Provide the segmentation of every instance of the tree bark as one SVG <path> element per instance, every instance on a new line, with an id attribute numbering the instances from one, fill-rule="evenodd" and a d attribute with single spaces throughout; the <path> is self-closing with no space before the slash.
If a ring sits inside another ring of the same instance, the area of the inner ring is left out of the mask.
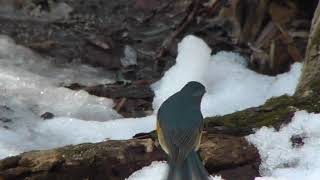
<path id="1" fill-rule="evenodd" d="M 308 44 L 307 50 L 305 58 L 305 62 L 301 79 L 298 87 L 296 92 L 296 96 L 301 98 L 305 98 L 313 96 L 319 100 L 320 86 L 319 87 L 320 77 L 320 69 L 319 71 L 320 63 L 320 46 L 320 11 L 320 4 L 319 2 L 313 18 L 312 23 Z"/>

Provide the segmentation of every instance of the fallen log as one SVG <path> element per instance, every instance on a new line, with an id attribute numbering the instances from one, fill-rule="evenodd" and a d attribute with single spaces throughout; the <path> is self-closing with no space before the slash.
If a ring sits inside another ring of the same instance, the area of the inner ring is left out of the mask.
<path id="1" fill-rule="evenodd" d="M 77 145 L 72 145 L 60 148 L 50 150 L 34 151 L 23 153 L 17 156 L 7 158 L 0 161 L 0 179 L 10 180 L 27 179 L 33 179 L 31 180 L 42 179 L 50 180 L 57 179 L 85 179 L 118 180 L 127 178 L 130 174 L 139 169 L 150 164 L 153 161 L 162 161 L 166 159 L 166 155 L 161 149 L 156 141 L 150 138 L 145 139 L 134 139 L 118 141 L 113 140 L 97 143 L 89 143 Z M 249 165 L 258 162 L 259 158 L 257 150 L 251 145 L 249 145 L 243 137 L 237 137 L 225 135 L 204 135 L 200 153 L 210 173 L 218 173 L 221 171 L 230 170 L 230 167 L 235 167 Z M 256 172 L 252 175 L 258 175 L 257 169 L 253 167 L 250 170 Z M 233 175 L 232 171 L 229 175 Z"/>

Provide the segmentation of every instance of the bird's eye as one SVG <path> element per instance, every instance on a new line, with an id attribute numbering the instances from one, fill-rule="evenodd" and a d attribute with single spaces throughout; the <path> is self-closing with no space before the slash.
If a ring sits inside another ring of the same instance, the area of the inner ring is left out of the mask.
<path id="1" fill-rule="evenodd" d="M 203 91 L 199 89 L 200 90 L 194 91 L 195 92 L 191 94 L 194 96 L 202 96 L 203 95 Z"/>

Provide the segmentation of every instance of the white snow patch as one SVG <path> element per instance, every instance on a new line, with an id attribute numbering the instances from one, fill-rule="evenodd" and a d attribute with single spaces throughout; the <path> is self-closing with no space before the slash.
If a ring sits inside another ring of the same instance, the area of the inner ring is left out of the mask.
<path id="1" fill-rule="evenodd" d="M 121 64 L 125 67 L 127 67 L 133 65 L 137 65 L 137 53 L 136 51 L 132 46 L 126 45 L 124 49 L 124 57 L 120 58 Z"/>
<path id="2" fill-rule="evenodd" d="M 152 115 L 153 116 L 149 116 L 141 118 L 132 118 L 118 119 L 110 121 L 105 122 L 89 121 L 85 121 L 77 119 L 65 118 L 57 118 L 51 121 L 46 121 L 40 124 L 39 125 L 39 132 L 55 138 L 60 137 L 65 139 L 64 141 L 71 144 L 75 144 L 83 142 L 97 142 L 101 141 L 105 139 L 122 140 L 128 139 L 132 138 L 132 136 L 141 132 L 149 132 L 153 130 L 156 124 L 156 117 Z M 67 138 L 64 136 L 67 135 Z"/>
<path id="3" fill-rule="evenodd" d="M 215 55 L 213 55 L 206 71 L 204 83 L 206 87 L 207 91 L 202 101 L 202 113 L 206 116 L 223 115 L 245 109 L 251 107 L 258 106 L 266 102 L 266 100 L 272 97 L 280 96 L 285 94 L 292 95 L 295 91 L 301 72 L 302 64 L 297 63 L 292 66 L 290 72 L 273 77 L 259 74 L 247 68 L 247 65 L 245 59 L 236 53 L 226 52 L 220 52 Z"/>
<path id="4" fill-rule="evenodd" d="M 162 79 L 154 84 L 153 88 L 155 92 L 154 104 L 154 109 L 158 109 L 163 101 L 173 94 L 178 91 L 189 81 L 197 81 L 201 82 L 205 85 L 207 92 L 204 96 L 202 102 L 202 112 L 204 116 L 222 115 L 245 109 L 250 107 L 262 105 L 269 98 L 286 94 L 291 95 L 294 93 L 301 73 L 302 64 L 298 63 L 292 65 L 290 72 L 273 77 L 259 74 L 247 68 L 246 60 L 237 53 L 227 52 L 220 52 L 210 57 L 211 50 L 202 40 L 192 36 L 187 36 L 179 45 L 177 61 L 175 65 L 167 71 Z"/>
<path id="5" fill-rule="evenodd" d="M 257 180 L 290 180 L 288 179 L 280 178 L 266 177 L 258 177 L 254 179 Z"/>
<path id="6" fill-rule="evenodd" d="M 168 166 L 166 162 L 161 162 L 155 161 L 149 166 L 143 167 L 142 169 L 135 172 L 128 178 L 125 180 L 166 180 L 166 176 L 168 171 Z M 214 180 L 224 180 L 219 176 L 217 176 L 213 177 L 212 175 L 211 179 Z"/>
<path id="7" fill-rule="evenodd" d="M 112 109 L 114 105 L 112 100 L 91 95 L 84 91 L 74 91 L 60 86 L 74 83 L 78 83 L 88 85 L 102 84 L 113 81 L 108 74 L 99 70 L 83 65 L 67 65 L 64 67 L 58 67 L 46 59 L 43 59 L 28 49 L 15 44 L 12 39 L 5 36 L 0 36 L 0 150 L 0 158 L 12 155 L 29 150 L 51 148 L 68 144 L 80 143 L 80 137 L 69 137 L 71 127 L 64 127 L 63 124 L 54 124 L 57 126 L 51 128 L 60 130 L 59 132 L 65 134 L 57 134 L 55 139 L 54 133 L 50 134 L 41 130 L 45 129 L 43 124 L 50 122 L 54 122 L 61 117 L 66 119 L 75 118 L 81 122 L 82 120 L 91 121 L 104 121 L 118 119 L 122 117 Z M 39 116 L 46 112 L 50 112 L 54 114 L 56 118 L 46 121 L 42 120 Z M 87 140 L 94 139 L 95 135 L 92 133 L 92 137 L 84 138 L 82 142 L 87 142 Z M 70 128 L 68 129 L 59 129 L 61 128 Z M 97 139 L 103 139 L 98 136 Z"/>
<path id="8" fill-rule="evenodd" d="M 211 180 L 225 180 L 220 176 L 211 176 Z"/>
<path id="9" fill-rule="evenodd" d="M 184 85 L 190 81 L 195 81 L 204 82 L 204 76 L 209 64 L 210 60 L 210 56 L 211 50 L 206 43 L 202 40 L 194 36 L 189 35 L 184 38 L 178 45 L 178 55 L 176 59 L 176 64 L 167 71 L 162 79 L 154 84 L 153 87 L 156 95 L 155 96 L 153 104 L 154 109 L 158 109 L 163 101 L 181 89 Z"/>
<path id="10" fill-rule="evenodd" d="M 135 172 L 128 178 L 125 180 L 162 180 L 166 180 L 166 175 L 168 170 L 168 166 L 166 162 L 159 162 L 155 161 L 149 166 L 143 167 L 142 169 Z"/>
<path id="11" fill-rule="evenodd" d="M 32 75 L 38 75 L 50 82 L 56 85 L 68 85 L 73 83 L 77 83 L 88 86 L 96 85 L 101 84 L 106 84 L 114 82 L 114 78 L 111 73 L 107 71 L 100 68 L 94 68 L 90 66 L 76 63 L 58 65 L 54 60 L 49 58 L 45 59 L 36 54 L 31 50 L 22 46 L 18 45 L 10 38 L 4 35 L 0 35 L 0 66 L 1 70 L 4 69 L 16 70 L 16 73 L 28 73 Z M 35 81 L 39 81 L 36 78 Z"/>
<path id="12" fill-rule="evenodd" d="M 255 145 L 258 148 L 262 161 L 260 169 L 262 175 L 291 180 L 315 180 L 320 178 L 320 114 L 308 113 L 305 111 L 300 111 L 295 113 L 291 123 L 283 127 L 278 131 L 272 128 L 265 127 L 260 129 L 254 134 L 247 137 L 248 141 Z M 299 146 L 293 146 L 291 140 L 292 137 L 302 137 L 304 145 Z"/>
<path id="13" fill-rule="evenodd" d="M 121 140 L 130 138 L 134 135 L 141 132 L 148 132 L 153 130 L 155 126 L 155 115 L 142 118 L 137 118 L 119 119 L 105 122 L 89 121 L 82 120 L 65 117 L 60 117 L 49 120 L 29 124 L 9 130 L 0 127 L 0 159 L 9 156 L 16 155 L 23 152 L 38 149 L 47 149 L 72 144 L 77 144 L 87 142 L 98 142 L 110 139 Z"/>
<path id="14" fill-rule="evenodd" d="M 105 75 L 101 74 L 98 70 L 90 71 L 94 69 L 88 66 L 82 65 L 78 67 L 73 66 L 72 68 L 61 67 L 57 67 L 48 61 L 40 58 L 30 50 L 21 46 L 17 45 L 9 38 L 5 36 L 0 36 L 0 96 L 1 104 L 15 109 L 22 106 L 31 108 L 33 113 L 39 116 L 46 112 L 50 112 L 57 116 L 65 116 L 88 120 L 96 120 L 103 121 L 122 117 L 112 109 L 113 101 L 109 99 L 93 96 L 84 91 L 74 91 L 58 86 L 74 83 L 78 83 L 88 85 L 102 84 L 113 81 Z"/>

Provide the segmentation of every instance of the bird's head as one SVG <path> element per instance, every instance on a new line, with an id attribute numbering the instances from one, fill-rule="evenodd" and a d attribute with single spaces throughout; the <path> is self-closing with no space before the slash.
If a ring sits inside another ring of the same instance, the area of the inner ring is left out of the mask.
<path id="1" fill-rule="evenodd" d="M 180 91 L 183 95 L 188 96 L 193 98 L 191 99 L 194 99 L 198 101 L 202 101 L 201 100 L 206 91 L 205 86 L 202 84 L 198 82 L 194 81 L 191 81 L 187 83 Z"/>

